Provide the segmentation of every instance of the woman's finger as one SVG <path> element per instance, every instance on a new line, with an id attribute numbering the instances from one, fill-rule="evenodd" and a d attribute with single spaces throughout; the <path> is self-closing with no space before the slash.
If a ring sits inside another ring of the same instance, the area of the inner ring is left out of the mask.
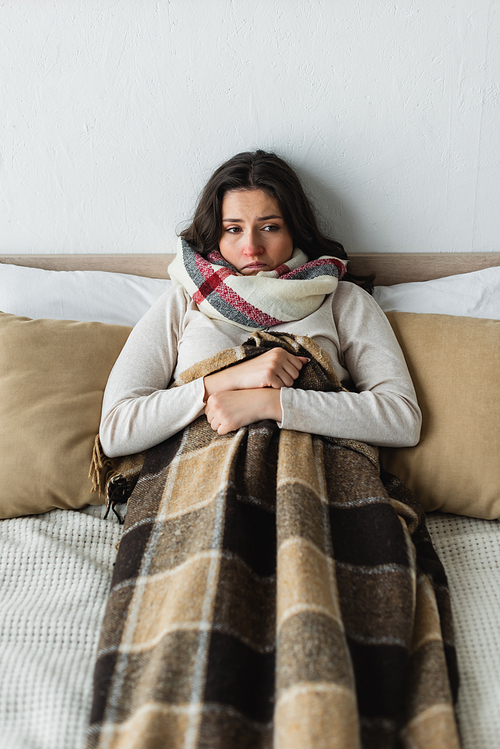
<path id="1" fill-rule="evenodd" d="M 277 373 L 270 377 L 270 387 L 275 389 L 279 389 L 283 387 L 291 387 L 293 384 L 295 379 L 284 370 L 281 373 Z"/>
<path id="2" fill-rule="evenodd" d="M 266 375 L 267 383 L 267 387 L 278 389 L 284 386 L 289 387 L 293 386 L 295 380 L 297 379 L 304 364 L 311 360 L 306 357 L 299 357 L 279 349 L 279 359 L 268 364 L 269 368 Z"/>
<path id="3" fill-rule="evenodd" d="M 283 365 L 283 371 L 287 373 L 294 381 L 300 373 L 302 367 L 301 363 L 294 361 L 288 361 Z"/>
<path id="4" fill-rule="evenodd" d="M 292 378 L 292 383 L 288 382 L 286 386 L 290 386 L 293 382 L 298 377 L 303 366 L 310 360 L 305 357 L 292 356 L 286 359 L 283 365 L 283 372 L 291 378 Z"/>

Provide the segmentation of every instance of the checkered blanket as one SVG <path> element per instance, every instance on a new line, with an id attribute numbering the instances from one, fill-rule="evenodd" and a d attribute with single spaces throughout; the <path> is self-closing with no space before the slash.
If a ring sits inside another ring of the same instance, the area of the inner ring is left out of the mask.
<path id="1" fill-rule="evenodd" d="M 268 747 L 322 749 L 409 747 L 420 749 L 452 749 L 459 746 L 453 707 L 458 683 L 446 577 L 427 533 L 422 511 L 409 492 L 391 475 L 380 478 L 376 449 L 360 443 L 279 429 L 274 422 L 264 421 L 223 436 L 212 431 L 203 415 L 180 433 L 147 452 L 142 471 L 129 503 L 102 631 L 95 673 L 95 688 L 88 749 L 186 748 L 253 749 Z M 328 359 L 311 339 L 255 332 L 245 344 L 192 367 L 180 382 L 220 369 L 278 344 L 313 359 L 302 371 L 296 386 L 326 390 L 342 389 Z"/>

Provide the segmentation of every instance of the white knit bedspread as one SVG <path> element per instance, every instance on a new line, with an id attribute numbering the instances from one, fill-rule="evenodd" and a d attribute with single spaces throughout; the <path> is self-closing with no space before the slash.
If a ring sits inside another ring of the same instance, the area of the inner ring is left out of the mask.
<path id="1" fill-rule="evenodd" d="M 0 521 L 0 748 L 5 749 L 81 749 L 84 745 L 91 700 L 93 663 L 116 551 L 114 545 L 119 539 L 121 527 L 116 521 L 102 519 L 103 507 L 96 507 L 87 512 L 56 510 L 42 515 Z"/>
<path id="2" fill-rule="evenodd" d="M 103 521 L 103 508 L 93 508 L 85 512 L 55 510 L 44 515 L 0 521 L 0 746 L 4 749 L 83 749 L 91 699 L 93 663 L 121 527 L 114 518 Z M 436 548 L 445 566 L 450 583 L 461 679 L 459 714 L 465 749 L 498 749 L 500 741 L 500 524 L 496 521 L 484 521 L 447 515 L 429 516 L 428 525 Z"/>
<path id="3" fill-rule="evenodd" d="M 449 583 L 461 684 L 459 692 L 458 713 L 464 749 L 499 749 L 500 745 L 500 522 L 461 517 L 452 515 L 429 515 L 426 522 L 435 548 L 445 568 Z"/>

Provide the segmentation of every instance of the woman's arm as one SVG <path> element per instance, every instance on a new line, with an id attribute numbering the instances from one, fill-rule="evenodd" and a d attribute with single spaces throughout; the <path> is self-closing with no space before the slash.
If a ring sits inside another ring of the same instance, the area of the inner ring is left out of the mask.
<path id="1" fill-rule="evenodd" d="M 137 324 L 130 335 L 110 374 L 104 395 L 100 428 L 100 438 L 105 453 L 111 458 L 144 450 L 163 441 L 193 421 L 204 410 L 204 390 L 202 378 L 172 390 L 167 390 L 174 371 L 177 359 L 177 348 L 186 309 L 186 299 L 181 289 L 177 287 L 163 295 Z"/>
<path id="2" fill-rule="evenodd" d="M 418 443 L 421 426 L 421 415 L 413 385 L 401 349 L 385 315 L 370 295 L 351 283 L 341 282 L 333 297 L 333 315 L 340 342 L 342 364 L 349 372 L 357 392 L 325 393 L 288 388 L 280 390 L 283 414 L 282 427 L 334 437 L 355 439 L 382 446 L 410 446 Z"/>
<path id="3" fill-rule="evenodd" d="M 220 373 L 204 380 L 209 384 L 216 383 L 220 391 L 209 396 L 205 411 L 212 428 L 223 434 L 258 420 L 268 418 L 276 420 L 281 427 L 333 437 L 349 438 L 385 446 L 400 446 L 417 444 L 420 435 L 421 417 L 415 393 L 401 349 L 385 316 L 373 299 L 364 291 L 350 283 L 341 283 L 333 297 L 331 330 L 337 329 L 341 363 L 349 372 L 358 392 L 323 393 L 291 387 L 305 360 L 288 355 L 295 362 L 287 362 L 287 366 L 293 365 L 292 375 L 260 380 L 248 381 L 242 376 L 240 382 L 245 387 L 263 388 L 251 390 L 238 390 L 238 381 L 232 383 L 217 379 Z M 242 374 L 249 361 L 232 368 L 236 377 L 240 368 Z M 264 364 L 264 355 L 252 361 Z"/>
<path id="4" fill-rule="evenodd" d="M 247 361 L 208 376 L 204 378 L 206 399 L 215 393 L 233 390 L 240 390 L 260 388 L 274 388 L 291 387 L 298 376 L 303 365 L 308 361 L 307 357 L 297 356 L 277 347 Z"/>
<path id="5" fill-rule="evenodd" d="M 105 453 L 111 457 L 138 452 L 159 443 L 179 431 L 201 414 L 208 400 L 213 411 L 222 408 L 227 415 L 229 400 L 231 404 L 230 427 L 219 429 L 222 434 L 248 423 L 265 418 L 282 419 L 278 388 L 285 384 L 291 385 L 307 359 L 276 349 L 222 371 L 167 391 L 176 366 L 179 341 L 182 335 L 187 305 L 186 296 L 179 286 L 172 291 L 166 292 L 134 328 L 109 377 L 103 400 L 100 436 Z M 244 393 L 250 388 L 260 388 L 253 391 L 254 397 L 245 400 Z M 227 417 L 217 413 L 218 428 Z"/>

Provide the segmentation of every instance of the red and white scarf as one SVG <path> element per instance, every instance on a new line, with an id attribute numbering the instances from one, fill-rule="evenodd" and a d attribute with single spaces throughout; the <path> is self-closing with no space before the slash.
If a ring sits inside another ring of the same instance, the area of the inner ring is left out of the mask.
<path id="1" fill-rule="evenodd" d="M 178 251 L 168 270 L 173 282 L 183 286 L 202 312 L 211 318 L 223 320 L 249 331 L 266 328 L 281 323 L 302 319 L 317 310 L 324 301 L 325 296 L 333 292 L 346 271 L 346 263 L 337 258 L 326 255 L 309 262 L 303 250 L 295 249 L 290 260 L 271 271 L 263 271 L 251 276 L 241 274 L 216 251 L 205 257 L 197 252 L 183 239 L 179 238 Z"/>

